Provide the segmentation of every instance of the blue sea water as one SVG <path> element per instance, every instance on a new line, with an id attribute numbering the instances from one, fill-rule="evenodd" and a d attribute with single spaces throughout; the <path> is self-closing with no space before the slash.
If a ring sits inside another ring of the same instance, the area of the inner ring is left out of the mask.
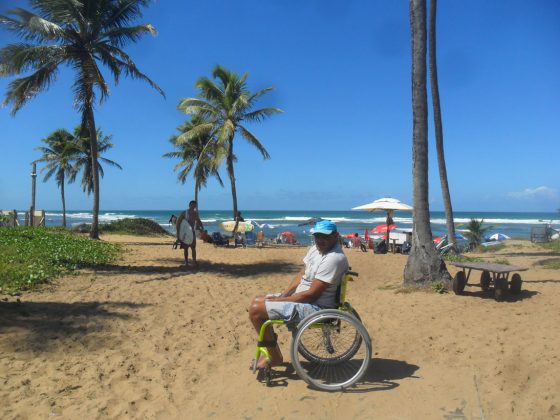
<path id="1" fill-rule="evenodd" d="M 279 232 L 290 231 L 296 234 L 296 239 L 301 243 L 306 244 L 310 243 L 309 225 L 298 226 L 311 218 L 318 217 L 335 221 L 341 234 L 357 232 L 363 235 L 366 229 L 371 229 L 377 225 L 385 222 L 385 213 L 379 212 L 372 213 L 357 211 L 290 211 L 280 210 L 254 211 L 242 209 L 242 214 L 246 221 L 252 220 L 261 225 L 265 224 L 264 232 L 267 238 L 274 238 Z M 487 234 L 498 232 L 503 233 L 513 238 L 529 239 L 531 227 L 545 224 L 549 224 L 556 229 L 560 229 L 560 214 L 553 212 L 536 213 L 532 212 L 455 212 L 454 217 L 456 225 L 459 231 L 473 218 L 484 220 L 484 226 L 489 228 Z M 100 212 L 99 219 L 100 223 L 106 223 L 125 218 L 147 218 L 155 221 L 168 230 L 172 230 L 169 219 L 172 214 L 179 214 L 181 210 L 113 210 Z M 231 210 L 201 210 L 200 215 L 205 227 L 209 232 L 220 231 L 219 223 L 233 218 Z M 83 223 L 91 223 L 92 217 L 91 211 L 67 211 L 67 225 L 71 226 Z M 431 212 L 431 224 L 434 237 L 445 234 L 445 212 Z M 398 228 L 412 228 L 412 214 L 405 212 L 396 212 L 393 219 Z M 58 211 L 46 211 L 46 226 L 62 226 L 62 213 Z M 24 217 L 22 211 L 19 215 L 21 223 Z"/>

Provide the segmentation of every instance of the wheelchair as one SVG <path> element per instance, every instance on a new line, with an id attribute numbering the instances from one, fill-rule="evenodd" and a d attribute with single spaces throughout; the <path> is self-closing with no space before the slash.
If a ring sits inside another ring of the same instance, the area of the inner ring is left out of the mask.
<path id="1" fill-rule="evenodd" d="M 267 361 L 266 367 L 260 372 L 262 381 L 271 386 L 272 372 L 269 352 L 265 346 L 264 335 L 267 327 L 273 325 L 286 325 L 292 333 L 290 352 L 292 365 L 297 375 L 313 388 L 325 391 L 339 391 L 349 388 L 359 381 L 367 369 L 371 359 L 372 351 L 372 343 L 368 333 L 361 321 L 359 314 L 346 300 L 346 293 L 348 282 L 353 280 L 353 276 L 358 276 L 357 272 L 347 271 L 343 277 L 337 293 L 339 303 L 337 309 L 325 309 L 312 313 L 300 321 L 297 325 L 280 320 L 267 320 L 262 326 L 259 333 L 253 368 L 254 374 L 257 370 L 256 366 L 261 355 L 265 357 Z"/>

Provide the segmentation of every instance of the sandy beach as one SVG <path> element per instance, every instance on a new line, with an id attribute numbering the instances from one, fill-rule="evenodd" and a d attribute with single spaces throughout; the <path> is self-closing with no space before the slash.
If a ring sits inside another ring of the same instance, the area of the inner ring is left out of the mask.
<path id="1" fill-rule="evenodd" d="M 376 255 L 351 249 L 346 252 L 352 268 L 361 274 L 350 286 L 349 299 L 360 314 L 373 340 L 374 358 L 361 384 L 345 393 L 328 393 L 312 390 L 294 374 L 280 374 L 270 389 L 258 382 L 248 368 L 254 353 L 255 334 L 247 318 L 247 305 L 254 294 L 282 289 L 298 269 L 307 248 L 233 249 L 199 244 L 200 269 L 192 272 L 181 269 L 182 251 L 172 249 L 172 238 L 143 238 L 113 235 L 102 239 L 123 244 L 128 249 L 121 261 L 97 271 L 88 270 L 56 280 L 53 284 L 17 297 L 1 296 L 0 306 L 0 417 L 5 419 L 66 418 L 190 418 L 279 419 L 318 418 L 445 419 L 547 419 L 560 417 L 560 310 L 560 271 L 540 268 L 539 262 L 554 256 L 527 241 L 512 241 L 500 252 L 476 255 L 489 261 L 504 260 L 530 269 L 523 273 L 523 293 L 499 303 L 489 293 L 468 285 L 464 296 L 417 291 L 403 291 L 401 284 L 406 255 Z M 289 361 L 289 333 L 280 328 L 279 337 L 285 360 Z M 479 272 L 473 272 L 471 282 L 478 282 Z"/>

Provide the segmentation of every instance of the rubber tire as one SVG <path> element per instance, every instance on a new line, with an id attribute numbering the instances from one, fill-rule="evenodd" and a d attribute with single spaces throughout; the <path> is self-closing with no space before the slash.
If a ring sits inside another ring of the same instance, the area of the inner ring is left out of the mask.
<path id="1" fill-rule="evenodd" d="M 362 343 L 362 339 L 360 335 L 356 333 L 356 338 L 352 344 L 344 354 L 344 357 L 340 357 L 349 359 L 353 357 L 359 349 Z M 311 362 L 318 362 L 321 360 L 309 350 L 300 342 L 298 346 L 298 352 L 307 360 Z M 361 318 L 356 310 L 348 306 L 349 311 L 340 310 L 345 313 L 350 314 L 355 317 L 361 322 Z M 297 328 L 292 335 L 294 339 L 297 332 Z"/>
<path id="2" fill-rule="evenodd" d="M 488 291 L 492 280 L 490 273 L 487 271 L 483 271 L 481 274 L 480 281 L 480 285 L 482 290 L 484 291 Z"/>
<path id="3" fill-rule="evenodd" d="M 501 279 L 497 279 L 495 282 L 494 289 L 494 297 L 496 301 L 500 302 L 504 300 L 507 292 L 507 280 L 502 278 Z"/>
<path id="4" fill-rule="evenodd" d="M 513 273 L 510 283 L 510 290 L 512 294 L 517 294 L 521 293 L 522 287 L 522 280 L 520 274 L 516 273 L 514 275 Z"/>
<path id="5" fill-rule="evenodd" d="M 370 362 L 372 353 L 372 347 L 371 340 L 367 331 L 361 322 L 354 316 L 336 309 L 325 309 L 311 314 L 302 320 L 299 324 L 290 349 L 292 364 L 298 376 L 304 380 L 307 384 L 316 389 L 326 391 L 335 391 L 345 389 L 355 384 L 363 375 L 366 372 Z M 357 331 L 360 335 L 361 340 L 365 347 L 365 354 L 361 365 L 356 373 L 349 379 L 343 382 L 326 384 L 311 378 L 304 367 L 302 366 L 298 357 L 300 341 L 301 337 L 309 327 L 318 322 L 332 318 L 341 319 L 351 324 Z"/>
<path id="6" fill-rule="evenodd" d="M 461 295 L 463 292 L 466 284 L 466 280 L 465 273 L 462 271 L 458 271 L 453 279 L 452 286 L 453 290 L 456 295 Z"/>

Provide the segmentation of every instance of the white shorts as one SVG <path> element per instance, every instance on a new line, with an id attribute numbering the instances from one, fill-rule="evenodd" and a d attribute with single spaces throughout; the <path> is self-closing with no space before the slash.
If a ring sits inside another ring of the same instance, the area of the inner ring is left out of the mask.
<path id="1" fill-rule="evenodd" d="M 308 303 L 284 302 L 273 301 L 265 300 L 265 305 L 269 320 L 270 319 L 279 320 L 283 320 L 287 322 L 298 322 L 307 316 L 322 309 L 322 308 L 317 305 Z M 280 293 L 276 294 L 268 295 L 265 297 L 279 296 Z"/>

